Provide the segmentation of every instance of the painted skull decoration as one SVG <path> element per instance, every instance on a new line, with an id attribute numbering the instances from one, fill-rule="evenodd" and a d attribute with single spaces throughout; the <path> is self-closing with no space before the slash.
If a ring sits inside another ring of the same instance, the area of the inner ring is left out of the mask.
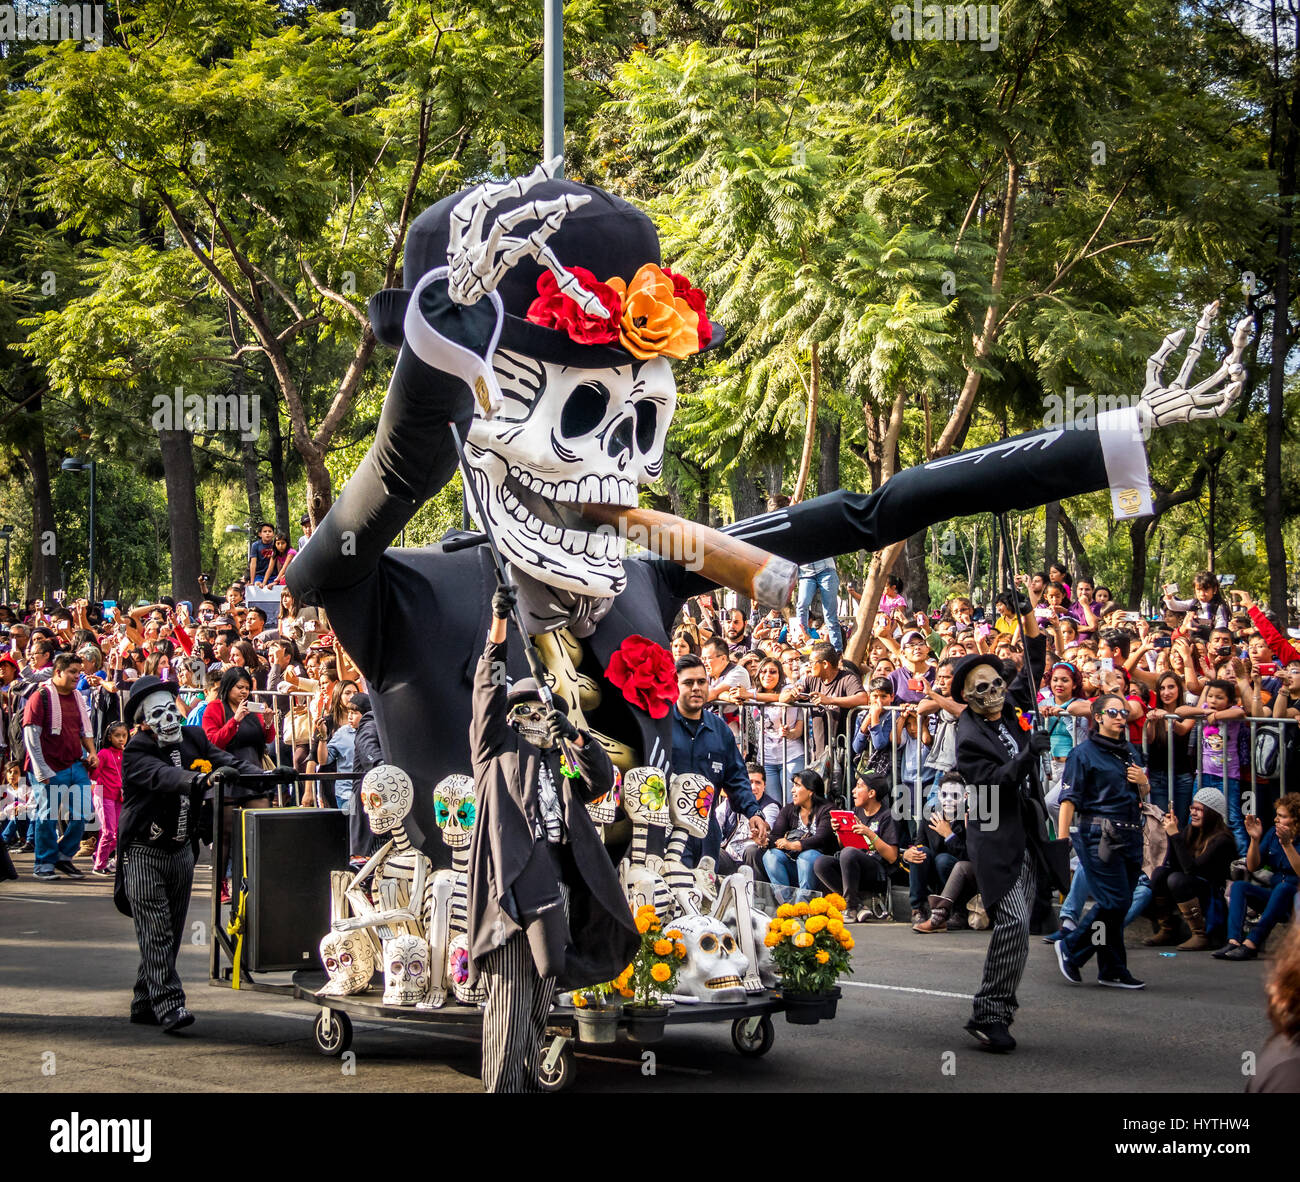
<path id="1" fill-rule="evenodd" d="M 165 745 L 172 745 L 180 742 L 182 735 L 183 716 L 178 707 L 175 695 L 163 690 L 157 690 L 147 695 L 141 704 L 141 713 L 143 720 L 158 738 L 159 742 Z"/>
<path id="2" fill-rule="evenodd" d="M 609 369 L 576 369 L 541 361 L 502 349 L 495 352 L 493 368 L 505 399 L 501 410 L 489 420 L 479 407 L 467 434 L 467 456 L 499 547 L 508 561 L 552 588 L 603 599 L 617 595 L 626 584 L 622 540 L 615 529 L 604 525 L 595 533 L 570 506 L 589 503 L 626 507 L 638 505 L 638 488 L 660 477 L 667 432 L 676 406 L 676 387 L 669 361 L 662 357 Z"/>
<path id="3" fill-rule="evenodd" d="M 629 818 L 636 824 L 667 828 L 670 822 L 667 785 L 662 772 L 655 766 L 631 768 L 623 778 L 622 796 L 623 806 Z"/>
<path id="4" fill-rule="evenodd" d="M 393 765 L 379 765 L 366 774 L 361 783 L 360 798 L 372 831 L 377 834 L 387 833 L 401 824 L 410 811 L 414 796 L 414 789 L 410 777 L 401 769 Z"/>
<path id="5" fill-rule="evenodd" d="M 317 995 L 326 996 L 338 996 L 359 993 L 368 987 L 375 968 L 373 943 L 364 932 L 351 931 L 330 933 L 319 943 L 320 958 L 330 980 Z"/>
<path id="6" fill-rule="evenodd" d="M 434 820 L 441 830 L 444 842 L 452 849 L 463 849 L 469 847 L 476 817 L 476 793 L 473 778 L 463 774 L 453 774 L 438 782 L 434 789 Z"/>
<path id="7" fill-rule="evenodd" d="M 617 810 L 621 795 L 621 788 L 622 778 L 621 773 L 615 768 L 615 784 L 609 792 L 587 804 L 588 813 L 595 824 L 602 825 L 612 824 L 616 820 Z"/>
<path id="8" fill-rule="evenodd" d="M 707 833 L 710 813 L 714 792 L 714 785 L 700 773 L 689 772 L 671 776 L 669 792 L 669 810 L 673 826 L 687 830 L 691 835 L 703 838 Z"/>
<path id="9" fill-rule="evenodd" d="M 963 694 L 967 703 L 978 713 L 986 717 L 995 717 L 1001 714 L 1006 694 L 1006 681 L 991 665 L 979 664 L 967 672 L 963 685 Z"/>
<path id="10" fill-rule="evenodd" d="M 710 916 L 684 916 L 673 922 L 682 932 L 688 953 L 678 972 L 677 993 L 712 1002 L 729 1003 L 742 1002 L 747 998 L 743 979 L 749 967 L 749 961 L 740 950 L 732 933 L 720 919 Z"/>
<path id="11" fill-rule="evenodd" d="M 401 935 L 383 941 L 385 988 L 383 999 L 385 1005 L 412 1006 L 427 999 L 431 983 L 429 944 L 422 938 L 409 935 Z"/>

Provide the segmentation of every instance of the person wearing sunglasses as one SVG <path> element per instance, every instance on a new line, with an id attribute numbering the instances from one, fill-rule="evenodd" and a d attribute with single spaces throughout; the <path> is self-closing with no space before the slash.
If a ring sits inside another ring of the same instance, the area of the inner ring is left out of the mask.
<path id="1" fill-rule="evenodd" d="M 1099 963 L 1098 984 L 1132 990 L 1145 987 L 1127 968 L 1123 931 L 1142 869 L 1143 839 L 1142 797 L 1149 793 L 1149 781 L 1141 765 L 1141 753 L 1127 738 L 1128 712 L 1126 701 L 1116 694 L 1101 694 L 1092 705 L 1094 731 L 1070 752 L 1062 777 L 1063 785 L 1060 795 L 1060 831 L 1069 834 L 1095 903 L 1076 928 L 1054 944 L 1062 974 L 1072 985 L 1082 983 L 1081 968 L 1096 950 Z"/>

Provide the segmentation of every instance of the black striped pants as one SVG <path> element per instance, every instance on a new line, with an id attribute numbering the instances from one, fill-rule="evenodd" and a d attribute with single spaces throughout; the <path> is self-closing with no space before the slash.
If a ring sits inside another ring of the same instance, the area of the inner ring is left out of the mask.
<path id="1" fill-rule="evenodd" d="M 537 1074 L 541 1059 L 546 1022 L 556 990 L 556 978 L 543 978 L 538 974 L 526 934 L 518 932 L 505 943 L 483 958 L 480 982 L 488 994 L 483 1021 L 482 1080 L 486 1092 L 515 1093 L 540 1091 Z M 568 913 L 568 888 L 561 883 L 561 894 Z"/>
<path id="2" fill-rule="evenodd" d="M 130 1012 L 137 1014 L 150 1010 L 160 1020 L 184 1004 L 185 996 L 175 965 L 182 939 L 192 888 L 195 858 L 192 846 L 188 844 L 176 852 L 134 843 L 122 854 L 125 888 L 130 903 L 142 959 L 138 971 Z"/>
<path id="3" fill-rule="evenodd" d="M 1036 892 L 1036 867 L 1031 853 L 1026 849 L 1020 875 L 1009 891 L 990 912 L 992 931 L 980 988 L 974 998 L 973 1021 L 979 1024 L 1000 1022 L 1011 1025 L 1018 1004 L 1016 993 L 1028 958 L 1030 916 Z"/>

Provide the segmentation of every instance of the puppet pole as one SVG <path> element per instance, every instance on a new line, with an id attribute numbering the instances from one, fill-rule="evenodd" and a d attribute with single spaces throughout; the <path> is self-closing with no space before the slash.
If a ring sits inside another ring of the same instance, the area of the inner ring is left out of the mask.
<path id="1" fill-rule="evenodd" d="M 562 16 L 563 0 L 544 0 L 544 139 L 543 160 L 560 159 L 554 173 L 555 178 L 564 178 L 564 126 L 563 23 Z"/>

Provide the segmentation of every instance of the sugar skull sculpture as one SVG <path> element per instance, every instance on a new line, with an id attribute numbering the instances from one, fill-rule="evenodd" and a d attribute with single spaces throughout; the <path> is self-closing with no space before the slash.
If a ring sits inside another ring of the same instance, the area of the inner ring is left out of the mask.
<path id="1" fill-rule="evenodd" d="M 400 935 L 383 941 L 385 977 L 384 1005 L 412 1006 L 427 1000 L 431 982 L 429 948 L 427 941 L 419 937 L 408 935 Z"/>
<path id="2" fill-rule="evenodd" d="M 622 798 L 625 811 L 636 827 L 641 827 L 642 833 L 647 826 L 667 827 L 671 821 L 668 806 L 668 789 L 662 772 L 654 766 L 631 768 L 623 778 Z"/>
<path id="3" fill-rule="evenodd" d="M 443 840 L 453 850 L 468 849 L 476 817 L 476 793 L 473 778 L 463 774 L 452 774 L 437 783 L 434 789 L 434 820 L 442 831 Z"/>
<path id="4" fill-rule="evenodd" d="M 319 991 L 316 996 L 342 996 L 362 992 L 368 987 L 375 968 L 373 943 L 364 931 L 332 932 L 320 941 L 320 957 L 330 981 Z"/>
<path id="5" fill-rule="evenodd" d="M 688 954 L 678 970 L 677 993 L 703 1001 L 724 1003 L 743 1002 L 747 996 L 743 981 L 749 966 L 748 960 L 740 950 L 732 933 L 720 919 L 712 916 L 695 915 L 680 918 L 674 924 L 683 934 Z"/>
<path id="6" fill-rule="evenodd" d="M 410 778 L 401 768 L 384 763 L 374 768 L 363 778 L 360 791 L 360 798 L 373 832 L 382 835 L 401 825 L 410 811 L 414 797 L 414 788 Z"/>
<path id="7" fill-rule="evenodd" d="M 586 807 L 594 823 L 601 825 L 613 824 L 616 819 L 618 805 L 620 800 L 622 779 L 619 771 L 615 768 L 615 783 L 609 792 L 593 801 L 589 802 Z"/>

